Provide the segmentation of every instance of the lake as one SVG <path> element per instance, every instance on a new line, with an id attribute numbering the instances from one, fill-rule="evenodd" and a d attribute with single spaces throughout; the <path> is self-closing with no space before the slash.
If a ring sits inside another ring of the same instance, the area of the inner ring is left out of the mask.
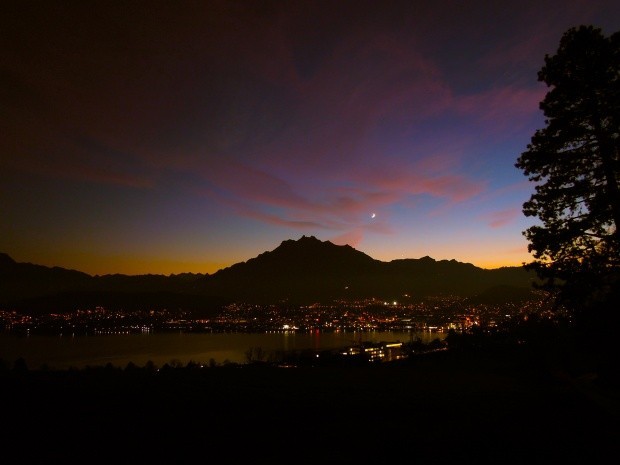
<path id="1" fill-rule="evenodd" d="M 367 342 L 395 341 L 408 342 L 412 336 L 427 343 L 435 339 L 445 339 L 446 333 L 430 332 L 370 331 L 366 332 L 293 332 L 279 331 L 262 333 L 200 333 L 170 332 L 137 334 L 61 336 L 21 335 L 8 332 L 0 334 L 0 358 L 11 364 L 18 358 L 24 358 L 29 368 L 36 369 L 44 365 L 52 369 L 83 368 L 89 366 L 103 366 L 109 363 L 122 369 L 130 362 L 143 367 L 149 360 L 159 367 L 174 361 L 186 364 L 191 361 L 206 364 L 212 359 L 219 364 L 228 362 L 246 363 L 246 351 L 253 347 L 259 347 L 268 354 L 278 351 L 327 350 L 350 346 L 360 341 Z"/>

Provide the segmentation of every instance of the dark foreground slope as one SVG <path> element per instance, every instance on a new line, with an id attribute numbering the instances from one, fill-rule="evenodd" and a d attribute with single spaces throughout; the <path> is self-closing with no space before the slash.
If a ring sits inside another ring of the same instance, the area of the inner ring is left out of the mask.
<path id="1" fill-rule="evenodd" d="M 2 376 L 4 433 L 1 448 L 19 463 L 315 463 L 336 464 L 447 463 L 531 464 L 536 463 L 610 463 L 604 457 L 617 458 L 619 430 L 617 400 L 606 391 L 593 389 L 592 381 L 557 372 L 531 356 L 513 351 L 493 355 L 444 352 L 419 358 L 402 365 L 379 365 L 344 368 L 316 368 L 221 367 L 204 369 L 179 368 L 162 371 L 100 369 L 51 373 L 34 372 L 22 373 L 5 372 Z"/>

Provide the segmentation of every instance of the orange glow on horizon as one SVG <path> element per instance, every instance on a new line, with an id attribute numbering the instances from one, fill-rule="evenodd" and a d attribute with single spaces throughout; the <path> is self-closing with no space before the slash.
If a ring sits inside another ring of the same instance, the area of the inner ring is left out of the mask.
<path id="1" fill-rule="evenodd" d="M 183 273 L 212 274 L 218 271 L 275 249 L 278 244 L 231 250 L 220 249 L 217 256 L 208 257 L 209 253 L 204 251 L 193 254 L 183 251 L 178 259 L 160 258 L 153 256 L 133 254 L 110 254 L 87 252 L 75 252 L 67 248 L 53 250 L 29 250 L 24 253 L 8 254 L 17 262 L 76 270 L 91 275 L 121 274 L 128 275 L 142 275 L 146 274 L 163 275 L 179 274 Z M 494 269 L 504 267 L 517 267 L 532 261 L 532 257 L 527 251 L 527 246 L 507 250 L 500 247 L 494 248 L 489 245 L 488 250 L 481 246 L 470 247 L 465 254 L 458 246 L 453 245 L 449 248 L 441 247 L 441 254 L 437 250 L 424 253 L 412 250 L 408 255 L 393 256 L 384 250 L 380 252 L 358 247 L 357 250 L 377 260 L 388 262 L 398 259 L 418 259 L 424 256 L 428 256 L 437 261 L 446 260 L 455 260 L 459 262 L 472 264 L 477 267 L 485 269 Z M 162 252 L 162 256 L 174 256 L 175 252 Z M 205 257 L 205 260 L 197 260 L 196 257 Z"/>

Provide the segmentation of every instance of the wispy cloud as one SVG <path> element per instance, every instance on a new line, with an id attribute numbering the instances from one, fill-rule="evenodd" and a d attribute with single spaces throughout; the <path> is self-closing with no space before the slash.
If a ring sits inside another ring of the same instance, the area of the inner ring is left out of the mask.
<path id="1" fill-rule="evenodd" d="M 488 214 L 486 218 L 490 227 L 493 228 L 500 228 L 506 226 L 512 222 L 521 215 L 521 210 L 517 208 L 511 208 L 511 209 L 496 211 Z"/>
<path id="2" fill-rule="evenodd" d="M 358 229 L 353 230 L 336 236 L 330 239 L 331 242 L 337 245 L 348 245 L 355 248 L 360 244 L 363 239 L 363 231 Z"/>

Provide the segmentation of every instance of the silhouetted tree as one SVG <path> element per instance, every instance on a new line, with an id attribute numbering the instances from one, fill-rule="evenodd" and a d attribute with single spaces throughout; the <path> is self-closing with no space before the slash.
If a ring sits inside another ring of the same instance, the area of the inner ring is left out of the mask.
<path id="1" fill-rule="evenodd" d="M 172 368 L 183 368 L 183 363 L 178 359 L 174 358 L 170 360 L 169 365 Z"/>
<path id="2" fill-rule="evenodd" d="M 126 372 L 135 372 L 138 368 L 136 364 L 134 362 L 130 361 L 129 361 L 126 366 L 125 369 Z"/>
<path id="3" fill-rule="evenodd" d="M 144 366 L 144 369 L 148 372 L 152 373 L 156 371 L 156 367 L 153 361 L 152 360 L 148 360 Z"/>
<path id="4" fill-rule="evenodd" d="M 252 363 L 253 359 L 253 347 L 251 347 L 244 352 L 245 358 L 247 363 Z"/>
<path id="5" fill-rule="evenodd" d="M 523 206 L 524 215 L 539 218 L 540 223 L 524 231 L 535 260 L 527 266 L 536 270 L 548 288 L 558 290 L 559 301 L 574 311 L 579 321 L 607 321 L 618 316 L 613 306 L 618 299 L 620 260 L 620 186 L 620 32 L 605 38 L 600 29 L 591 26 L 582 26 L 565 31 L 555 55 L 546 57 L 537 79 L 551 88 L 539 105 L 545 116 L 545 127 L 536 131 L 526 151 L 521 154 L 515 165 L 536 184 L 535 192 Z"/>
<path id="6" fill-rule="evenodd" d="M 260 346 L 258 347 L 251 347 L 247 350 L 246 350 L 244 354 L 247 361 L 247 363 L 253 363 L 265 361 L 264 360 L 267 354 Z"/>
<path id="7" fill-rule="evenodd" d="M 189 360 L 185 368 L 189 370 L 197 369 L 200 368 L 200 364 L 196 362 L 193 360 Z"/>

